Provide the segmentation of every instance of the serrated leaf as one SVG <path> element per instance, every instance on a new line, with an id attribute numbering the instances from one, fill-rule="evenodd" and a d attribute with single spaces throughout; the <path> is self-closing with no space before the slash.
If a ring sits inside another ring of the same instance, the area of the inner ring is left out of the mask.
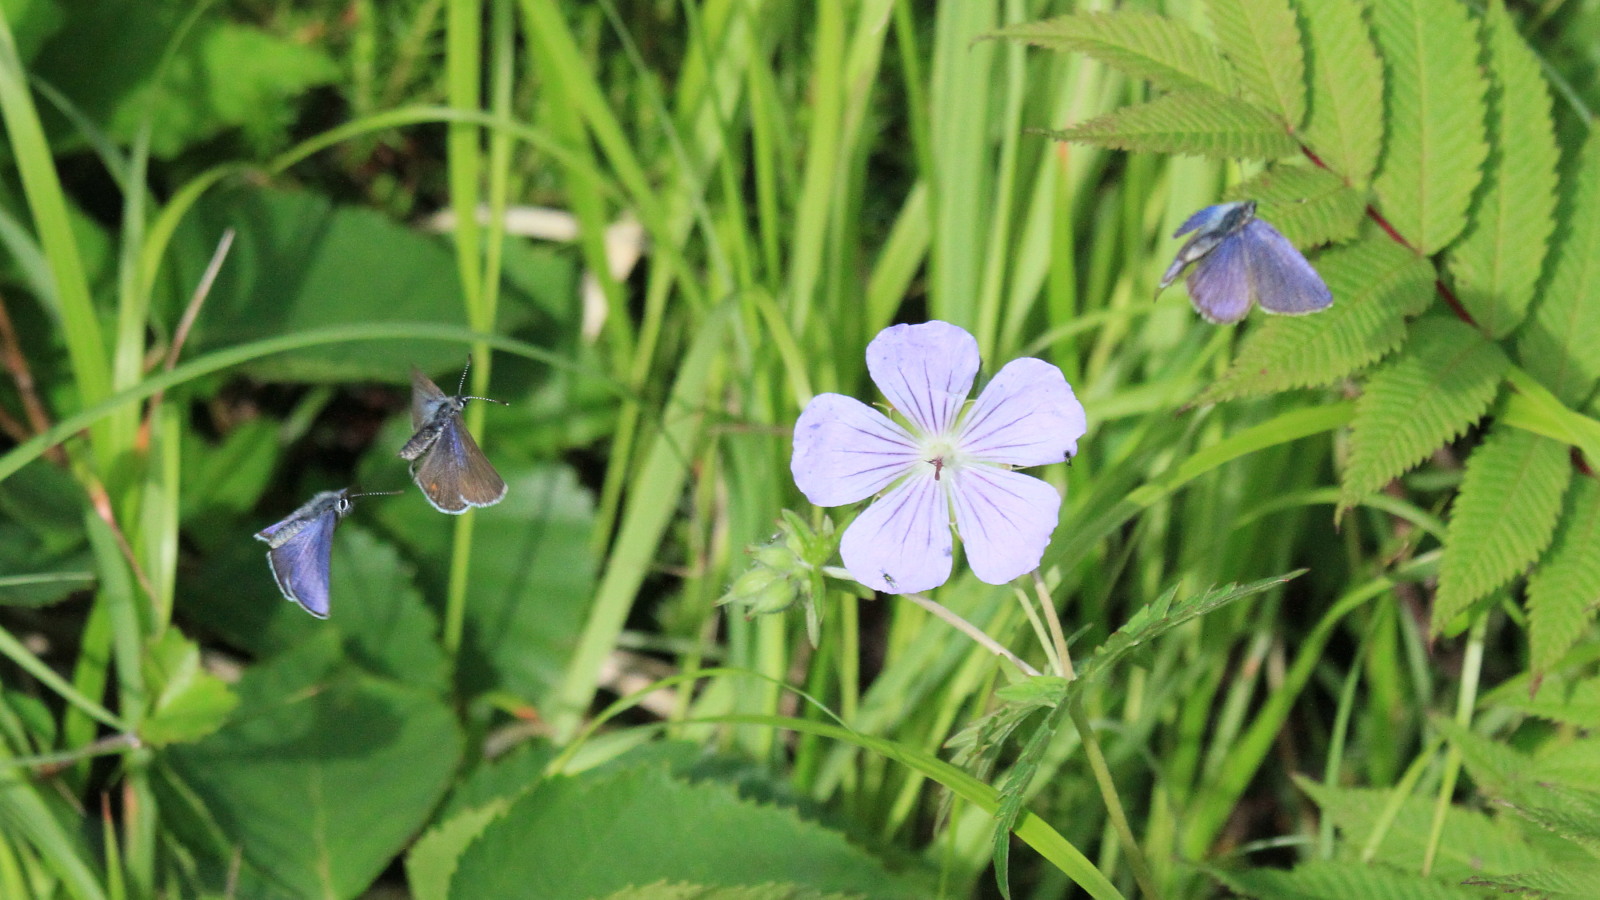
<path id="1" fill-rule="evenodd" d="M 1412 324 L 1408 343 L 1399 354 L 1371 375 L 1357 404 L 1351 432 L 1349 460 L 1343 473 L 1340 508 L 1348 508 L 1420 462 L 1436 449 L 1459 436 L 1482 417 L 1493 400 L 1509 362 L 1501 350 L 1473 328 L 1453 318 L 1439 316 L 1420 319 Z"/>
<path id="2" fill-rule="evenodd" d="M 1388 137 L 1374 187 L 1385 219 L 1419 252 L 1429 256 L 1446 246 L 1462 232 L 1488 149 L 1485 137 L 1485 82 L 1477 62 L 1477 31 L 1464 5 L 1454 0 L 1379 0 L 1372 9 L 1373 32 L 1385 63 Z"/>
<path id="3" fill-rule="evenodd" d="M 1213 876 L 1241 895 L 1262 900 L 1463 900 L 1469 898 L 1480 900 L 1482 893 L 1421 875 L 1346 861 L 1318 861 L 1303 863 L 1292 870 L 1257 869 L 1240 872 L 1212 871 Z"/>
<path id="4" fill-rule="evenodd" d="M 658 882 L 650 885 L 626 888 L 609 896 L 604 900 L 853 900 L 861 895 L 853 894 L 825 893 L 793 884 L 768 884 L 751 886 L 717 887 L 693 884 Z"/>
<path id="5" fill-rule="evenodd" d="M 1577 861 L 1567 861 L 1560 868 L 1506 875 L 1477 877 L 1466 880 L 1463 884 L 1487 886 L 1509 895 L 1534 896 L 1544 898 L 1573 898 L 1577 900 L 1586 900 L 1600 895 L 1600 863 Z"/>
<path id="6" fill-rule="evenodd" d="M 484 900 L 537 897 L 546 900 L 576 900 L 607 895 L 634 885 L 665 881 L 720 886 L 791 882 L 821 891 L 854 892 L 887 899 L 927 896 L 907 877 L 890 874 L 876 858 L 848 842 L 843 835 L 801 818 L 792 810 L 754 803 L 740 797 L 732 786 L 708 781 L 689 783 L 669 776 L 661 767 L 648 766 L 548 779 L 512 803 L 462 854 L 450 885 L 451 896 Z"/>
<path id="7" fill-rule="evenodd" d="M 1385 237 L 1335 249 L 1318 256 L 1315 264 L 1336 299 L 1332 307 L 1313 316 L 1264 318 L 1246 336 L 1229 371 L 1196 402 L 1211 403 L 1246 396 L 1325 384 L 1375 362 L 1399 347 L 1406 334 L 1406 319 L 1423 311 L 1434 298 L 1433 265 Z"/>
<path id="8" fill-rule="evenodd" d="M 1143 104 L 1126 107 L 1064 130 L 1045 132 L 1059 140 L 1078 141 L 1128 150 L 1237 159 L 1277 159 L 1298 151 L 1298 145 L 1269 114 L 1244 101 L 1218 95 L 1189 92 L 1169 94 Z"/>
<path id="9" fill-rule="evenodd" d="M 221 728 L 239 700 L 225 682 L 202 667 L 198 646 L 175 628 L 169 628 L 148 644 L 144 662 L 147 685 L 156 692 L 155 706 L 141 725 L 139 734 L 145 743 L 154 746 L 197 740 Z"/>
<path id="10" fill-rule="evenodd" d="M 1530 666 L 1534 678 L 1538 679 L 1564 656 L 1588 630 L 1600 601 L 1600 484 L 1592 476 L 1573 479 L 1566 500 L 1564 514 L 1549 553 L 1529 581 L 1527 599 L 1529 622 Z"/>
<path id="11" fill-rule="evenodd" d="M 1575 176 L 1560 191 L 1569 200 L 1548 283 L 1518 343 L 1518 354 L 1526 368 L 1561 400 L 1574 407 L 1581 405 L 1600 378 L 1600 282 L 1600 217 L 1594 213 L 1600 206 L 1600 131 L 1593 131 L 1586 142 Z"/>
<path id="12" fill-rule="evenodd" d="M 1122 11 L 1107 13 L 1073 14 L 1010 27 L 991 33 L 992 37 L 1015 40 L 1054 50 L 1081 52 L 1135 78 L 1147 80 L 1156 88 L 1169 91 L 1206 91 L 1231 96 L 1238 92 L 1237 76 L 1211 43 L 1188 26 L 1172 19 L 1143 12 Z"/>
<path id="13" fill-rule="evenodd" d="M 1573 682 L 1563 678 L 1558 674 L 1553 674 L 1544 681 L 1536 695 L 1531 692 L 1514 692 L 1498 697 L 1498 704 L 1503 707 L 1541 718 L 1586 729 L 1592 729 L 1600 725 L 1600 679 L 1586 678 Z"/>
<path id="14" fill-rule="evenodd" d="M 1317 804 L 1322 815 L 1331 820 L 1349 844 L 1364 847 L 1371 836 L 1381 831 L 1382 837 L 1374 849 L 1372 860 L 1402 868 L 1415 867 L 1434 842 L 1435 807 L 1430 797 L 1406 797 L 1397 810 L 1392 808 L 1392 794 L 1389 790 L 1331 787 L 1300 778 L 1295 781 Z M 1515 818 L 1488 815 L 1460 805 L 1448 806 L 1435 851 L 1433 874 L 1452 881 L 1487 873 L 1505 873 L 1542 868 L 1552 863 L 1549 857 L 1527 839 Z"/>
<path id="15" fill-rule="evenodd" d="M 1138 647 L 1176 627 L 1231 603 L 1277 587 L 1305 573 L 1303 569 L 1241 585 L 1214 586 L 1197 594 L 1177 599 L 1178 586 L 1174 585 L 1154 601 L 1140 609 L 1078 666 L 1078 677 L 1066 685 L 1069 692 L 1076 693 L 1105 674 L 1113 665 Z"/>
<path id="16" fill-rule="evenodd" d="M 1231 61 L 1248 96 L 1281 118 L 1291 132 L 1296 131 L 1304 120 L 1306 105 L 1305 67 L 1301 36 L 1295 13 L 1287 0 L 1211 0 L 1209 5 L 1213 25 L 1222 53 Z"/>
<path id="17" fill-rule="evenodd" d="M 460 812 L 433 827 L 419 838 L 407 854 L 405 860 L 407 884 L 415 900 L 448 900 L 450 879 L 454 874 L 460 856 L 494 819 L 501 815 L 509 805 L 509 799 L 502 798 L 485 805 Z"/>
<path id="18" fill-rule="evenodd" d="M 1548 94 L 1537 60 L 1521 39 L 1502 2 L 1491 3 L 1483 25 L 1488 49 L 1488 68 L 1495 86 L 1490 96 L 1490 133 L 1492 148 L 1484 170 L 1484 185 L 1466 232 L 1448 251 L 1445 264 L 1456 286 L 1456 296 L 1480 328 L 1496 340 L 1512 332 L 1528 313 L 1554 225 L 1556 169 L 1559 160 Z"/>
<path id="19" fill-rule="evenodd" d="M 1067 713 L 1067 704 L 1061 703 L 1040 717 L 1038 725 L 1030 736 L 999 788 L 1000 802 L 995 814 L 995 826 L 991 836 L 991 856 L 994 867 L 997 886 L 1005 900 L 1011 900 L 1009 880 L 1009 852 L 1013 828 L 1024 811 L 1029 788 L 1060 725 Z"/>
<path id="20" fill-rule="evenodd" d="M 1433 611 L 1433 628 L 1437 632 L 1466 607 L 1529 568 L 1551 543 L 1572 470 L 1567 447 L 1560 442 L 1511 427 L 1495 428 L 1467 461 L 1460 491 L 1452 506 L 1448 536 Z"/>
<path id="21" fill-rule="evenodd" d="M 1348 186 L 1340 176 L 1324 168 L 1302 165 L 1280 165 L 1269 168 L 1256 176 L 1229 189 L 1225 199 L 1234 200 L 1250 199 L 1258 202 L 1257 217 L 1266 220 L 1298 247 L 1303 248 L 1346 241 L 1356 236 L 1365 214 L 1366 194 Z"/>
<path id="22" fill-rule="evenodd" d="M 1365 188 L 1376 166 L 1384 136 L 1383 112 L 1384 72 L 1359 3 L 1354 0 L 1296 0 L 1306 34 L 1311 82 L 1310 112 L 1302 137 L 1323 163 L 1354 185 Z"/>

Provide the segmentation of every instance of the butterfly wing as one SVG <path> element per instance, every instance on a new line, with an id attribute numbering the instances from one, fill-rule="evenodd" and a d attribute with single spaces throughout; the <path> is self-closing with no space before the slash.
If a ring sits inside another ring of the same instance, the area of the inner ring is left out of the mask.
<path id="1" fill-rule="evenodd" d="M 1192 304 L 1202 317 L 1214 324 L 1226 324 L 1240 321 L 1248 312 L 1252 302 L 1249 268 L 1250 257 L 1245 245 L 1237 234 L 1220 242 L 1212 251 L 1201 258 L 1189 272 L 1186 281 Z"/>
<path id="2" fill-rule="evenodd" d="M 271 570 L 279 588 L 286 598 L 297 603 L 309 613 L 319 618 L 327 618 L 329 611 L 329 592 L 332 536 L 339 517 L 332 507 L 281 544 L 269 550 L 267 556 Z"/>
<path id="3" fill-rule="evenodd" d="M 1243 244 L 1249 257 L 1248 270 L 1253 295 L 1267 313 L 1301 315 L 1319 311 L 1332 305 L 1333 299 L 1330 291 L 1320 276 L 1304 257 L 1285 237 L 1269 224 L 1258 219 L 1249 223 L 1240 233 L 1238 240 Z"/>
<path id="4" fill-rule="evenodd" d="M 507 486 L 487 459 L 459 418 L 455 415 L 443 429 L 434 444 L 413 471 L 413 478 L 428 500 L 439 511 L 451 514 L 460 514 L 470 507 L 487 507 L 499 502 L 507 493 Z"/>
<path id="5" fill-rule="evenodd" d="M 431 419 L 440 402 L 447 399 L 447 395 L 414 364 L 411 368 L 411 377 L 413 392 L 411 408 L 413 429 L 418 430 Z"/>

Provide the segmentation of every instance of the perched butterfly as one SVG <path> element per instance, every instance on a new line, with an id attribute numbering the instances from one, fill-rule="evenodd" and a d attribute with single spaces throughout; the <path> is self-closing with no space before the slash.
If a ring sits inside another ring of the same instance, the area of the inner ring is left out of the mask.
<path id="1" fill-rule="evenodd" d="M 349 494 L 347 489 L 320 492 L 287 517 L 255 534 L 256 538 L 269 543 L 268 562 L 276 582 L 286 599 L 293 601 L 317 618 L 326 618 L 329 613 L 329 591 L 332 536 L 336 525 L 352 509 L 352 498 L 379 494 Z"/>
<path id="2" fill-rule="evenodd" d="M 1196 232 L 1180 249 L 1158 285 L 1157 295 L 1171 284 L 1187 266 L 1194 265 L 1185 279 L 1194 308 L 1208 321 L 1218 325 L 1242 320 L 1256 302 L 1268 313 L 1300 315 L 1327 309 L 1334 302 L 1330 290 L 1301 253 L 1275 228 L 1255 216 L 1256 204 L 1252 201 L 1210 205 L 1191 216 L 1173 236 Z"/>
<path id="3" fill-rule="evenodd" d="M 413 365 L 411 373 L 413 387 L 412 422 L 415 433 L 399 452 L 400 458 L 412 461 L 412 477 L 430 503 L 441 512 L 460 515 L 470 507 L 486 507 L 498 503 L 506 494 L 507 486 L 483 454 L 462 421 L 461 413 L 468 400 L 500 401 L 461 395 L 468 372 L 464 369 L 457 396 L 448 395 Z"/>

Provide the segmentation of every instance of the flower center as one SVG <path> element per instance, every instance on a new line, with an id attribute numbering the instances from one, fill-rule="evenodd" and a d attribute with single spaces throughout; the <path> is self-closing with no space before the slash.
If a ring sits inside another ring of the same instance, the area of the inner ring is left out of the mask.
<path id="1" fill-rule="evenodd" d="M 925 462 L 933 467 L 935 481 L 942 480 L 946 473 L 958 470 L 970 461 L 967 455 L 948 437 L 941 436 L 923 440 L 921 451 L 921 457 Z"/>

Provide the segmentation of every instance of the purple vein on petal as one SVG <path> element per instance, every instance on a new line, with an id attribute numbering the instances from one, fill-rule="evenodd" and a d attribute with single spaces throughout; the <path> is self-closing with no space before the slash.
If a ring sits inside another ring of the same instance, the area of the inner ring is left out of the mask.
<path id="1" fill-rule="evenodd" d="M 1024 357 L 1007 364 L 981 392 L 962 426 L 958 441 L 965 451 L 982 460 L 1016 466 L 1029 466 L 1060 462 L 1075 453 L 1077 440 L 1087 430 L 1085 412 L 1057 367 L 1041 360 Z"/>
<path id="2" fill-rule="evenodd" d="M 874 589 L 892 593 L 912 593 L 932 589 L 948 579 L 952 565 L 953 547 L 949 518 L 946 484 L 932 479 L 931 472 L 906 479 L 861 513 L 842 535 L 840 554 L 852 577 Z"/>
<path id="3" fill-rule="evenodd" d="M 916 462 L 918 454 L 910 434 L 876 410 L 852 398 L 837 394 L 821 394 L 812 399 L 796 423 L 791 468 L 797 487 L 818 506 L 835 506 L 858 501 L 883 490 Z"/>
<path id="4" fill-rule="evenodd" d="M 978 579 L 991 584 L 1003 584 L 1038 567 L 1059 517 L 1060 499 L 1054 488 L 1039 479 L 995 467 L 978 465 L 966 467 L 956 474 L 951 490 L 958 531 L 966 547 L 968 562 Z"/>

